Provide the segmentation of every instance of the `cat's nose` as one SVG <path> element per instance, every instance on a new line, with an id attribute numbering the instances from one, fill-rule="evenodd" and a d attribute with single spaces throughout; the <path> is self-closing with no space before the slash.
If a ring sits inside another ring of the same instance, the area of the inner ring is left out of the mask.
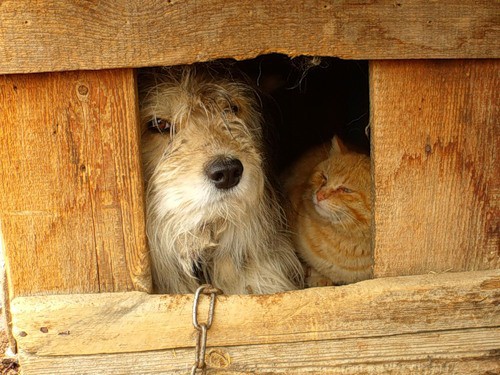
<path id="1" fill-rule="evenodd" d="M 204 169 L 205 174 L 217 189 L 229 189 L 235 186 L 240 182 L 243 172 L 243 166 L 240 160 L 234 158 L 218 157 L 207 164 Z"/>
<path id="2" fill-rule="evenodd" d="M 331 192 L 327 190 L 323 189 L 319 189 L 321 190 L 317 191 L 316 196 L 318 202 L 322 201 L 330 197 L 331 196 Z"/>
<path id="3" fill-rule="evenodd" d="M 326 198 L 324 193 L 321 190 L 316 193 L 316 197 L 318 202 L 324 200 Z"/>

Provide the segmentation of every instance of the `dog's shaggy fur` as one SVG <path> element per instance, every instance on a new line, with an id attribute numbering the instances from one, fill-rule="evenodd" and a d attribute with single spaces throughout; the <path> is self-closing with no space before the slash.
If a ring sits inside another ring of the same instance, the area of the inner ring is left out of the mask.
<path id="1" fill-rule="evenodd" d="M 219 74 L 204 66 L 194 65 L 154 71 L 143 78 L 140 92 L 141 120 L 144 127 L 142 138 L 144 170 L 147 188 L 147 230 L 150 248 L 154 284 L 158 293 L 192 293 L 203 282 L 209 282 L 229 294 L 264 294 L 296 289 L 302 286 L 302 269 L 287 234 L 282 211 L 264 170 L 262 123 L 257 94 L 245 83 Z M 218 188 L 207 172 L 213 162 L 239 160 L 243 168 L 235 186 Z"/>

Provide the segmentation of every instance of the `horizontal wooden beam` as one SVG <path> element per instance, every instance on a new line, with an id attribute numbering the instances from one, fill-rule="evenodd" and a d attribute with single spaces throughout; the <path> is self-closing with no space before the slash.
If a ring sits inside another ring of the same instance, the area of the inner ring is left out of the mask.
<path id="1" fill-rule="evenodd" d="M 500 31 L 498 27 L 499 7 L 498 2 L 487 0 L 450 0 L 431 2 L 424 0 L 347 1 L 231 0 L 182 1 L 174 0 L 114 0 L 99 2 L 53 0 L 4 0 L 0 9 L 0 74 L 51 71 L 170 65 L 228 57 L 239 59 L 251 58 L 264 53 L 276 52 L 291 55 L 313 55 L 336 56 L 348 59 L 476 58 L 500 58 Z"/>
<path id="2" fill-rule="evenodd" d="M 377 338 L 435 332 L 491 328 L 500 326 L 499 302 L 500 270 L 449 274 L 413 276 L 371 280 L 347 286 L 318 288 L 264 296 L 220 296 L 216 304 L 214 322 L 208 337 L 208 346 L 231 346 L 292 343 L 315 341 Z M 26 354 L 42 356 L 65 355 L 91 355 L 109 353 L 142 352 L 195 346 L 194 331 L 191 320 L 193 295 L 150 295 L 140 292 L 76 295 L 58 295 L 15 298 L 12 302 L 13 328 L 19 346 Z M 202 300 L 200 316 L 205 317 L 208 302 L 206 298 Z M 500 336 L 494 342 L 500 346 Z"/>
<path id="3" fill-rule="evenodd" d="M 206 359 L 209 368 L 224 374 L 267 374 L 276 373 L 297 374 L 312 373 L 353 375 L 364 374 L 493 374 L 498 369 L 500 328 L 490 329 L 474 329 L 398 335 L 340 340 L 327 340 L 279 344 L 271 344 L 208 348 Z M 21 352 L 23 374 L 50 375 L 54 374 L 67 375 L 98 373 L 103 375 L 128 374 L 186 374 L 194 361 L 194 352 L 192 347 L 159 351 L 81 356 L 38 356 Z"/>

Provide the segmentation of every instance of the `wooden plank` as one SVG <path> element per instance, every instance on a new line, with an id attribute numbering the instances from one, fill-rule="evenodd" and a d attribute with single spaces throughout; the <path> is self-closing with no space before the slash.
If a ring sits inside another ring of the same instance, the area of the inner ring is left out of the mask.
<path id="1" fill-rule="evenodd" d="M 261 296 L 238 295 L 218 297 L 213 325 L 208 336 L 208 346 L 229 346 L 301 342 L 306 341 L 356 339 L 448 330 L 462 330 L 500 326 L 499 302 L 500 270 L 478 272 L 376 279 L 341 287 L 329 287 Z M 194 346 L 194 330 L 191 319 L 193 295 L 149 295 L 139 292 L 108 294 L 23 297 L 12 300 L 13 329 L 19 348 L 27 353 L 41 356 L 64 355 L 85 355 L 150 351 Z M 200 307 L 199 317 L 206 316 L 207 302 L 206 297 Z"/>
<path id="2" fill-rule="evenodd" d="M 11 297 L 47 293 L 78 293 L 106 291 L 149 290 L 151 284 L 148 266 L 144 222 L 143 187 L 139 151 L 139 132 L 137 124 L 137 101 L 135 76 L 132 70 L 4 76 L 0 78 L 0 116 L 3 120 L 0 132 L 0 213 Z"/>
<path id="3" fill-rule="evenodd" d="M 274 344 L 208 348 L 206 358 L 209 369 L 208 374 L 272 374 L 276 373 L 297 374 L 311 373 L 318 374 L 420 374 L 424 375 L 437 374 L 496 374 L 500 369 L 500 354 L 498 350 L 500 342 L 500 328 L 472 329 L 365 338 Z M 194 349 L 179 348 L 174 350 L 83 356 L 40 356 L 28 354 L 21 350 L 20 354 L 23 374 L 50 375 L 48 374 L 74 375 L 94 373 L 105 374 L 187 374 L 194 361 Z"/>
<path id="4" fill-rule="evenodd" d="M 500 156 L 499 152 L 500 84 L 500 60 L 458 61 L 377 61 L 371 63 L 372 150 L 374 177 L 374 220 L 375 276 L 379 277 L 449 271 L 465 271 L 500 268 Z"/>
<path id="5" fill-rule="evenodd" d="M 468 58 L 500 58 L 500 7 L 498 2 L 487 0 L 447 0 L 430 2 L 426 0 L 342 1 L 237 0 L 178 1 L 174 0 L 114 0 L 99 2 L 52 0 L 3 0 L 0 14 L 0 73 L 12 73 L 171 65 L 229 57 L 240 59 L 252 58 L 260 54 L 274 52 L 296 55 L 312 55 L 335 56 L 349 59 Z"/>

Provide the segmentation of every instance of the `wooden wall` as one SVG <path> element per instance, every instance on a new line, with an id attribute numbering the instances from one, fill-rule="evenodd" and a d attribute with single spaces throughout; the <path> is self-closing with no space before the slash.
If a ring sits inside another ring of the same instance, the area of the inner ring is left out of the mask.
<path id="1" fill-rule="evenodd" d="M 451 271 L 463 271 L 500 268 L 500 143 L 499 128 L 500 108 L 500 64 L 498 60 L 449 60 L 445 61 L 375 61 L 371 63 L 370 89 L 371 93 L 372 152 L 374 180 L 374 238 L 375 260 L 374 273 L 377 277 Z"/>
<path id="2" fill-rule="evenodd" d="M 24 374 L 151 373 L 187 373 L 194 359 L 194 331 L 191 324 L 192 296 L 153 296 L 142 293 L 151 289 L 144 224 L 144 196 L 140 162 L 136 83 L 132 68 L 183 63 L 226 57 L 244 59 L 271 52 L 299 55 L 319 55 L 371 60 L 371 113 L 374 186 L 374 242 L 376 279 L 345 287 L 317 289 L 266 296 L 223 296 L 218 300 L 213 328 L 209 332 L 208 364 L 219 373 L 381 373 L 493 373 L 498 370 L 499 282 L 499 269 L 499 162 L 498 158 L 499 60 L 421 60 L 428 59 L 500 58 L 498 2 L 449 0 L 434 2 L 419 0 L 381 1 L 297 1 L 235 0 L 179 1 L 175 0 L 81 1 L 4 0 L 0 6 L 0 75 L 0 92 L 0 213 L 12 302 L 13 324 Z M 457 274 L 443 271 L 484 270 Z M 389 277 L 424 273 L 420 276 Z"/>
<path id="3" fill-rule="evenodd" d="M 214 373 L 264 373 L 277 370 L 291 374 L 314 373 L 486 373 L 497 370 L 499 337 L 498 292 L 500 287 L 498 270 L 428 275 L 445 271 L 498 268 L 498 165 L 496 123 L 498 116 L 498 63 L 494 61 L 372 61 L 370 77 L 371 89 L 374 192 L 375 275 L 381 278 L 343 287 L 313 289 L 270 296 L 221 296 L 217 302 L 214 324 L 209 333 L 207 360 Z M 130 70 L 3 76 L 1 83 L 6 123 L 0 135 L 5 164 L 1 164 L 2 215 L 12 289 L 16 298 L 12 302 L 13 324 L 24 374 L 151 373 L 185 373 L 193 363 L 195 342 L 191 320 L 192 296 L 152 296 L 141 292 L 81 294 L 96 291 L 128 291 L 149 285 L 144 238 L 144 222 L 136 120 L 137 112 L 134 76 Z M 29 296 L 48 293 L 73 293 L 60 296 Z M 206 315 L 207 300 L 202 300 L 201 314 Z M 405 277 L 386 277 L 417 273 L 425 275 Z"/>
<path id="4" fill-rule="evenodd" d="M 139 136 L 135 77 L 132 69 L 107 71 L 0 76 L 0 161 L 0 213 L 11 296 L 57 293 L 78 293 L 137 290 L 149 290 L 151 285 L 144 227 L 143 186 L 138 142 Z"/>

